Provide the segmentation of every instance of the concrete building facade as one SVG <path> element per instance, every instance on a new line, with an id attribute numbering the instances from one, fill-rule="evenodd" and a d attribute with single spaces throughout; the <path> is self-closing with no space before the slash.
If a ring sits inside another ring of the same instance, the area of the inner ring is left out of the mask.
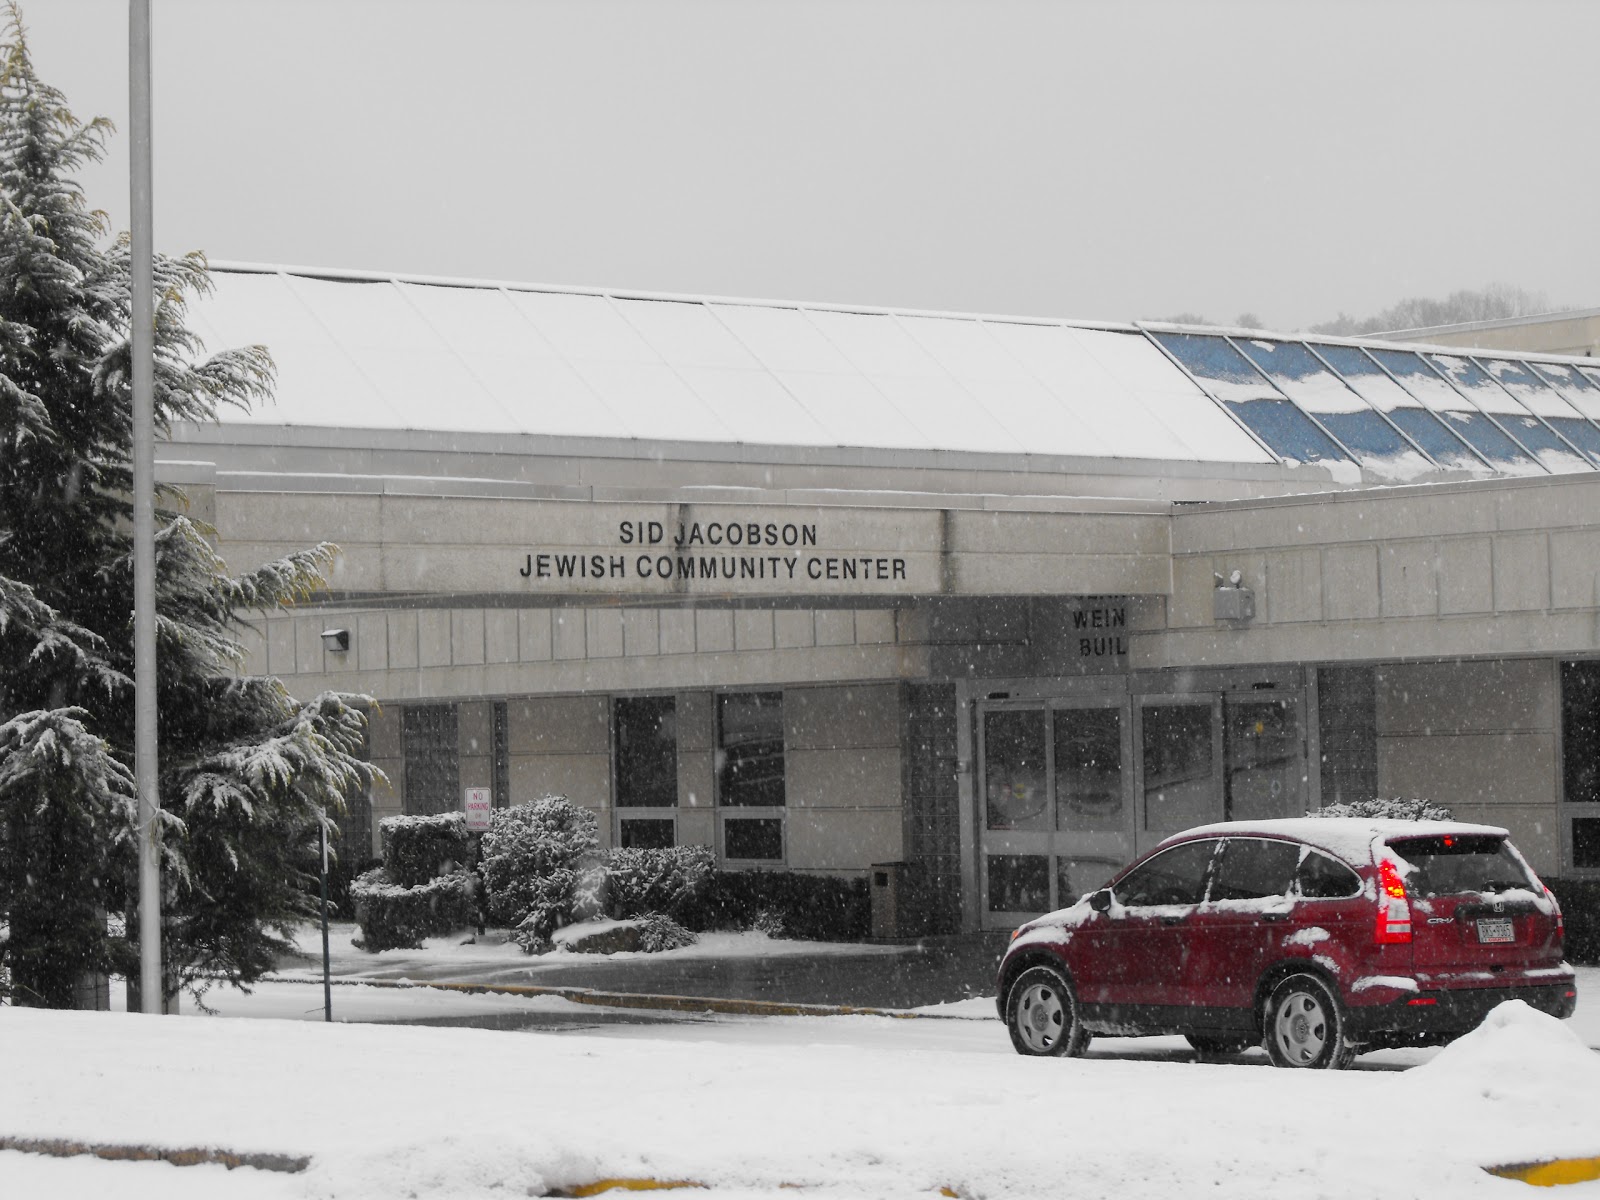
<path id="1" fill-rule="evenodd" d="M 172 431 L 159 456 L 236 570 L 321 540 L 341 547 L 327 594 L 293 611 L 253 614 L 247 671 L 277 675 L 298 696 L 331 688 L 374 696 L 369 755 L 390 780 L 346 826 L 353 850 L 384 815 L 458 808 L 464 788 L 489 787 L 498 805 L 558 792 L 593 810 L 610 845 L 708 844 L 723 865 L 859 875 L 890 862 L 918 887 L 903 933 L 999 927 L 1071 900 L 1163 835 L 1207 820 L 1301 814 L 1335 801 L 1406 794 L 1445 803 L 1460 817 L 1505 825 L 1546 876 L 1600 875 L 1600 373 L 1573 358 L 1435 353 L 1374 343 L 549 291 L 235 270 L 195 317 L 208 342 L 265 341 L 279 358 L 281 412 Z"/>

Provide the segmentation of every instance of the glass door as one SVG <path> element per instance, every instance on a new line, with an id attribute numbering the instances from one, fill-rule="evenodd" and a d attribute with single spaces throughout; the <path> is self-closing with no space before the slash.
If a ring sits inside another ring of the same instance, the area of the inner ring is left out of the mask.
<path id="1" fill-rule="evenodd" d="M 1135 707 L 1138 726 L 1138 811 L 1136 851 L 1142 853 L 1166 837 L 1188 828 L 1224 819 L 1223 758 L 1220 696 L 1213 694 L 1141 696 Z"/>
<path id="2" fill-rule="evenodd" d="M 1255 820 L 1302 816 L 1307 812 L 1309 782 L 1301 720 L 1302 693 L 1296 690 L 1231 693 L 1224 696 L 1226 759 L 1225 805 L 1228 820 Z"/>
<path id="3" fill-rule="evenodd" d="M 981 866 L 986 927 L 1006 927 L 1073 902 L 1083 893 L 1099 886 L 1132 855 L 1132 820 L 1124 764 L 1128 761 L 1129 737 L 1124 708 L 1051 701 L 1034 703 L 984 703 L 978 709 L 978 744 L 983 810 Z"/>

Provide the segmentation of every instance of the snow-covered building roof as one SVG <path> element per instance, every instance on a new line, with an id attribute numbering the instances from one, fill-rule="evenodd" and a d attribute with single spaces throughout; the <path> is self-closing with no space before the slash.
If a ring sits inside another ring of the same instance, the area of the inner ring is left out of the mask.
<path id="1" fill-rule="evenodd" d="M 214 267 L 215 293 L 195 304 L 191 323 L 209 347 L 267 344 L 280 372 L 275 405 L 223 416 L 227 424 L 520 436 L 609 442 L 968 453 L 1207 464 L 1315 466 L 1342 483 L 1390 483 L 1450 475 L 1538 475 L 1600 468 L 1600 369 L 1591 360 L 1438 350 L 1376 342 L 1146 324 L 1116 325 L 394 277 L 267 267 Z"/>

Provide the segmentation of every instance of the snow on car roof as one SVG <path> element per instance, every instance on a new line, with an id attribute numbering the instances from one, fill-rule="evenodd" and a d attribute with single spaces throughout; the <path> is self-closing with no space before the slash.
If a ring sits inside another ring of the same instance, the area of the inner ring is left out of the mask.
<path id="1" fill-rule="evenodd" d="M 1505 837 L 1509 832 L 1501 827 L 1454 821 L 1445 822 L 1353 817 L 1304 817 L 1253 821 L 1222 822 L 1191 828 L 1164 840 L 1163 846 L 1180 839 L 1206 835 L 1210 836 L 1260 834 L 1292 838 L 1331 852 L 1347 860 L 1364 861 L 1369 858 L 1369 848 L 1376 839 L 1392 840 L 1398 837 L 1484 834 Z"/>

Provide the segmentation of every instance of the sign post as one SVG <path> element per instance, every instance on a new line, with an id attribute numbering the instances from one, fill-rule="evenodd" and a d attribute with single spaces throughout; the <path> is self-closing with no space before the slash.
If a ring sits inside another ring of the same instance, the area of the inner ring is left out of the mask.
<path id="1" fill-rule="evenodd" d="M 480 869 L 482 853 L 481 836 L 490 829 L 493 804 L 491 788 L 482 787 L 468 787 L 464 792 L 465 827 L 473 839 L 472 871 L 477 883 L 475 898 L 477 905 L 477 932 L 480 938 L 486 933 L 486 922 L 482 879 Z"/>

